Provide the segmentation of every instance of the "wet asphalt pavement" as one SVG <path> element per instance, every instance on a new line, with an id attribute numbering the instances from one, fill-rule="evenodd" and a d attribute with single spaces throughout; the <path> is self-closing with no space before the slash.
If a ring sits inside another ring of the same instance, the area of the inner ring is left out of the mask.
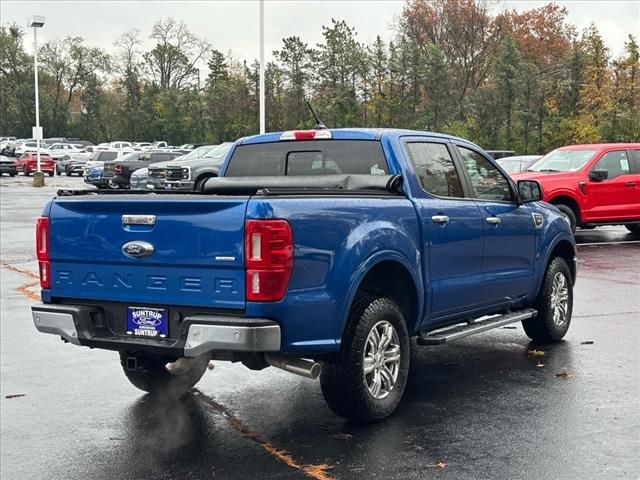
<path id="1" fill-rule="evenodd" d="M 123 376 L 116 353 L 65 345 L 53 336 L 38 333 L 33 326 L 29 307 L 39 296 L 33 249 L 34 220 L 56 188 L 82 185 L 81 179 L 47 178 L 46 188 L 32 189 L 29 178 L 0 178 L 1 233 L 1 321 L 0 478 L 5 479 L 235 479 L 270 478 L 355 479 L 384 478 L 401 479 L 640 479 L 640 240 L 618 226 L 579 232 L 579 277 L 576 285 L 573 322 L 564 342 L 550 346 L 533 346 L 520 327 L 506 327 L 440 347 L 413 347 L 409 384 L 398 412 L 382 424 L 355 426 L 332 414 L 324 403 L 318 383 L 272 369 L 256 373 L 241 366 L 217 362 L 214 370 L 205 374 L 193 394 L 176 403 L 163 403 L 136 390 Z M 533 349 L 544 352 L 543 357 L 530 354 Z"/>

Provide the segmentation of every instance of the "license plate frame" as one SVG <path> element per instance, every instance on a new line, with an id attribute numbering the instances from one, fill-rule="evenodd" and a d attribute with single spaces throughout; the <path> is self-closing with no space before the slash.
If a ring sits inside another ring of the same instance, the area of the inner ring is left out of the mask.
<path id="1" fill-rule="evenodd" d="M 126 333 L 131 336 L 145 338 L 167 338 L 169 333 L 168 310 L 163 308 L 140 306 L 128 306 L 126 316 Z"/>

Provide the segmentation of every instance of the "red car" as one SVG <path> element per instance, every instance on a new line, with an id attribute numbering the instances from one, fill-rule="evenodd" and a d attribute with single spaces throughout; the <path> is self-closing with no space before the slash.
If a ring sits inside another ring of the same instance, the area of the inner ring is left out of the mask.
<path id="1" fill-rule="evenodd" d="M 17 171 L 22 172 L 27 176 L 38 170 L 37 167 L 37 160 L 36 153 L 32 152 L 25 152 L 16 162 Z M 49 155 L 45 154 L 40 154 L 40 170 L 52 176 L 54 175 L 55 163 Z"/>
<path id="2" fill-rule="evenodd" d="M 618 144 L 597 144 L 565 146 L 552 151 L 531 166 L 524 172 L 511 175 L 517 180 L 528 179 L 536 180 L 543 186 L 543 199 L 554 205 L 566 215 L 574 232 L 576 227 L 591 228 L 602 225 L 625 225 L 630 232 L 640 234 L 640 143 L 622 143 Z"/>

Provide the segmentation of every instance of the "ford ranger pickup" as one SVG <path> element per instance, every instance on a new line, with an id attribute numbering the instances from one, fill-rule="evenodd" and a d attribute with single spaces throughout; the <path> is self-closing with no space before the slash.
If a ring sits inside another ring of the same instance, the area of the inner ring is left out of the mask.
<path id="1" fill-rule="evenodd" d="M 236 141 L 224 159 L 219 177 L 208 179 L 200 192 L 93 190 L 61 190 L 46 206 L 36 226 L 36 246 L 43 303 L 31 307 L 35 327 L 75 345 L 117 351 L 125 374 L 133 385 L 146 392 L 178 397 L 199 382 L 211 360 L 239 362 L 256 371 L 271 366 L 310 378 L 320 377 L 320 386 L 330 408 L 343 417 L 367 422 L 381 420 L 392 413 L 402 398 L 409 370 L 411 339 L 424 346 L 439 345 L 514 322 L 522 322 L 525 333 L 536 342 L 560 341 L 568 330 L 572 314 L 576 248 L 569 222 L 556 207 L 540 201 L 544 195 L 537 180 L 513 181 L 482 149 L 465 140 L 435 133 L 386 129 L 317 129 L 256 135 Z"/>

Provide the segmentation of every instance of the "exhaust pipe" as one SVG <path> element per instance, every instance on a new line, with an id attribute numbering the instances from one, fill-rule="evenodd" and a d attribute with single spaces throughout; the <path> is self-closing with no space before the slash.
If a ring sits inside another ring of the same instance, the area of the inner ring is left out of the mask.
<path id="1" fill-rule="evenodd" d="M 321 372 L 321 365 L 313 361 L 294 357 L 289 357 L 281 355 L 271 354 L 266 353 L 264 356 L 267 363 L 272 366 L 281 369 L 290 373 L 296 374 L 311 379 L 317 379 Z"/>

